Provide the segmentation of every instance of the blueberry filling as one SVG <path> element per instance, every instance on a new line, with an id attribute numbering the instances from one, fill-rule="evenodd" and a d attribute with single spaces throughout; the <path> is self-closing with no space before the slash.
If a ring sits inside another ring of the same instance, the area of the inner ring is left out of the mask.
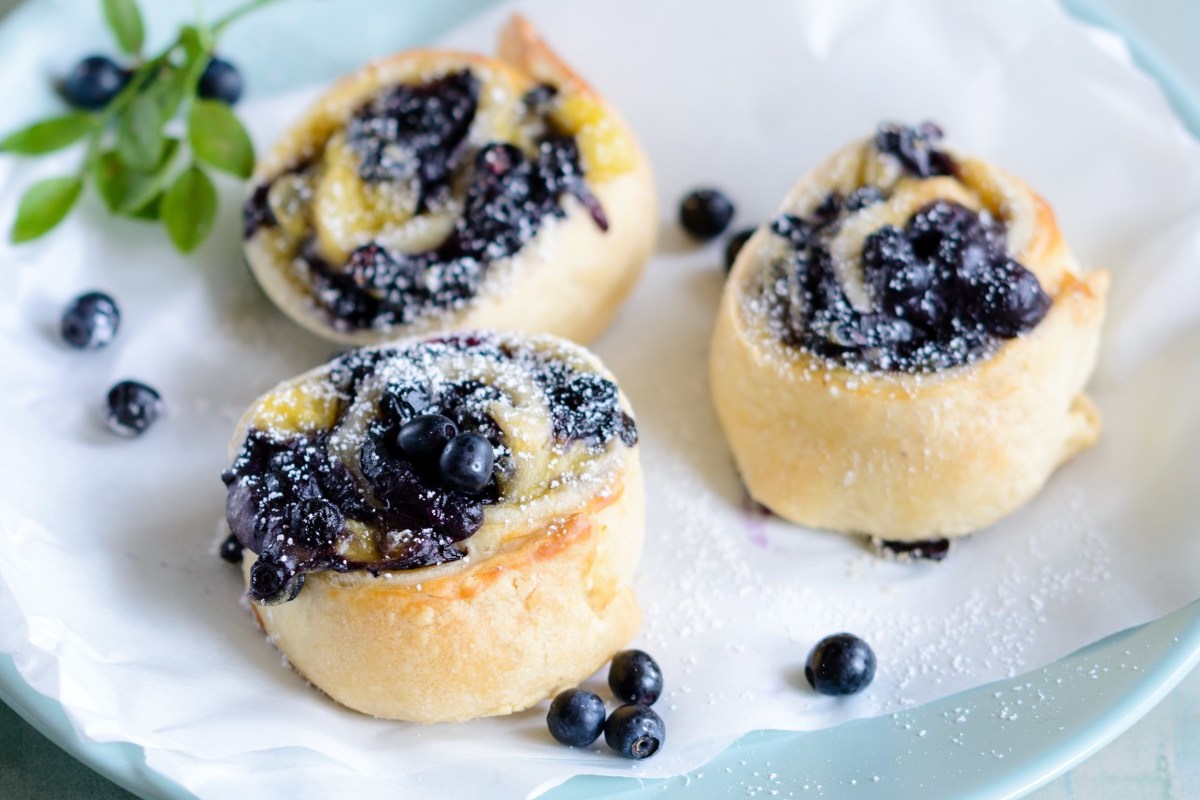
<path id="1" fill-rule="evenodd" d="M 772 322 L 784 342 L 853 368 L 909 372 L 930 371 L 970 363 L 992 351 L 999 341 L 1029 333 L 1047 313 L 1052 303 L 1034 274 L 1007 255 L 1004 225 L 986 212 L 977 213 L 958 203 L 938 199 L 919 209 L 902 228 L 883 224 L 865 239 L 861 256 L 865 289 L 871 305 L 866 312 L 852 305 L 835 271 L 829 245 L 845 216 L 887 199 L 876 187 L 860 187 L 844 200 L 838 192 L 830 193 L 809 217 L 782 214 L 771 223 L 771 231 L 790 245 L 788 256 L 776 264 L 765 289 Z M 884 127 L 877 138 L 876 147 L 890 146 L 924 173 L 945 165 L 928 143 L 937 139 L 932 130 Z"/>
<path id="2" fill-rule="evenodd" d="M 516 469 L 502 431 L 487 411 L 491 403 L 503 399 L 499 389 L 477 381 L 465 380 L 433 388 L 411 383 L 389 383 L 378 401 L 353 470 L 330 452 L 331 429 L 280 438 L 258 429 L 250 430 L 232 467 L 221 476 L 227 487 L 227 519 L 233 536 L 221 546 L 221 557 L 237 562 L 244 547 L 259 555 L 250 579 L 249 598 L 263 604 L 287 602 L 300 591 L 304 573 L 316 571 L 403 570 L 459 560 L 465 553 L 455 544 L 469 538 L 483 523 L 485 506 L 499 501 L 499 479 Z M 613 382 L 504 344 L 458 336 L 427 347 L 471 352 L 516 363 L 529 372 L 548 398 L 556 440 L 602 447 L 616 437 L 629 446 L 636 442 L 636 426 L 620 407 Z M 350 407 L 364 380 L 388 360 L 407 357 L 393 349 L 352 352 L 334 360 L 328 378 Z M 371 531 L 375 559 L 350 546 L 357 535 L 353 529 Z"/>
<path id="3" fill-rule="evenodd" d="M 347 143 L 359 159 L 359 175 L 365 182 L 402 181 L 416 186 L 418 212 L 447 202 L 454 186 L 466 186 L 462 212 L 447 238 L 434 249 L 411 253 L 393 251 L 373 242 L 353 250 L 344 265 L 328 264 L 310 240 L 300 244 L 296 259 L 311 285 L 313 298 L 336 327 L 349 330 L 378 329 L 407 324 L 440 311 L 459 308 L 476 295 L 493 262 L 513 256 L 536 235 L 544 219 L 564 217 L 563 197 L 576 197 L 602 231 L 609 229 L 605 212 L 587 184 L 576 139 L 556 133 L 548 112 L 557 93 L 553 86 L 541 85 L 527 92 L 521 103 L 538 128 L 545 131 L 531 155 L 508 143 L 487 143 L 470 158 L 468 134 L 475 115 L 480 82 L 471 72 L 463 71 L 418 86 L 400 85 L 366 104 L 347 124 Z M 243 210 L 243 234 L 248 238 L 261 228 L 277 225 L 267 201 L 270 183 L 255 187 Z M 307 165 L 290 171 L 305 172 Z"/>
<path id="4" fill-rule="evenodd" d="M 907 173 L 920 178 L 955 175 L 956 164 L 950 155 L 936 148 L 943 135 L 941 128 L 932 122 L 927 121 L 915 127 L 886 122 L 879 126 L 874 141 L 876 149 L 881 153 L 892 155 L 898 160 Z"/>

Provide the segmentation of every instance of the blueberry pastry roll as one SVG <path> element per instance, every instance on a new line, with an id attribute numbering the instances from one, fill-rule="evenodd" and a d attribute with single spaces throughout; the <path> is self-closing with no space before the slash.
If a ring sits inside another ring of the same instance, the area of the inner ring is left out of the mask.
<path id="1" fill-rule="evenodd" d="M 501 34 L 498 58 L 435 49 L 410 51 L 371 64 L 339 81 L 281 138 L 257 167 L 244 209 L 245 250 L 251 269 L 270 298 L 293 319 L 324 338 L 363 346 L 417 334 L 469 328 L 546 332 L 587 343 L 600 333 L 634 284 L 654 245 L 656 218 L 653 180 L 640 146 L 616 112 L 554 54 L 523 18 L 514 17 Z"/>
<path id="2" fill-rule="evenodd" d="M 957 536 L 987 527 L 1031 499 L 1061 463 L 1097 440 L 1100 416 L 1082 391 L 1096 363 L 1108 274 L 1083 271 L 1066 244 L 1048 204 L 1023 182 L 985 161 L 943 148 L 940 129 L 928 122 L 916 128 L 883 124 L 875 136 L 842 149 L 800 181 L 771 222 L 761 227 L 741 251 L 725 288 L 711 350 L 711 382 L 716 408 L 748 490 L 755 499 L 791 521 L 903 543 Z"/>
<path id="3" fill-rule="evenodd" d="M 635 422 L 613 378 L 590 352 L 559 338 L 508 333 L 407 340 L 384 348 L 355 351 L 274 389 L 255 403 L 241 420 L 233 445 L 233 465 L 224 475 L 230 538 L 221 552 L 233 561 L 240 553 L 251 607 L 259 622 L 297 671 L 339 703 L 374 716 L 423 722 L 452 721 L 519 711 L 588 676 L 634 635 L 641 621 L 631 582 L 643 539 L 643 498 Z"/>

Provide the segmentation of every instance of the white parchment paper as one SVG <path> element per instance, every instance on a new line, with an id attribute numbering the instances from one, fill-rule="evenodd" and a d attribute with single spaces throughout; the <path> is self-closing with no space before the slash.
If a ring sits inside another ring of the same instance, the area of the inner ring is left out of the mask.
<path id="1" fill-rule="evenodd" d="M 578 752 L 555 745 L 544 732 L 544 706 L 509 718 L 425 727 L 374 720 L 343 710 L 285 668 L 238 602 L 241 577 L 215 557 L 227 436 L 242 409 L 261 391 L 326 359 L 334 348 L 303 333 L 270 307 L 242 266 L 233 185 L 213 239 L 191 260 L 174 255 L 155 228 L 108 219 L 90 198 L 60 232 L 32 247 L 0 246 L 0 644 L 32 686 L 60 701 L 84 737 L 145 745 L 150 765 L 204 798 L 287 797 L 514 796 L 539 791 L 580 772 L 666 776 L 697 766 L 745 731 L 761 728 L 811 729 L 911 706 L 1046 664 L 1109 633 L 1156 618 L 1200 596 L 1200 538 L 1194 534 L 1200 498 L 1200 264 L 1200 147 L 1188 138 L 1151 81 L 1133 68 L 1118 40 L 1075 22 L 1048 0 L 1005 3 L 658 0 L 573 3 L 519 3 L 578 68 L 615 102 L 644 140 L 659 179 L 664 235 L 642 283 L 596 348 L 621 380 L 638 413 L 649 500 L 647 545 L 637 582 L 647 621 L 637 641 L 663 663 L 668 689 L 658 706 L 668 725 L 668 746 L 651 761 L 632 765 L 602 750 Z M 763 221 L 797 177 L 831 150 L 886 118 L 915 121 L 929 117 L 943 124 L 954 144 L 1011 168 L 1046 194 L 1081 259 L 1113 270 L 1109 323 L 1094 392 L 1107 426 L 1100 445 L 1063 469 L 1033 503 L 1001 524 L 958 545 L 945 564 L 901 565 L 878 560 L 853 539 L 798 528 L 749 512 L 711 408 L 705 377 L 710 326 L 722 282 L 720 245 L 689 245 L 673 227 L 676 199 L 699 183 L 724 187 L 739 205 L 735 228 Z M 843 629 L 863 635 L 879 654 L 877 681 L 861 696 L 838 701 L 813 695 L 801 678 L 803 658 L 817 638 Z M 125 315 L 115 346 L 96 354 L 71 353 L 56 340 L 57 317 L 69 297 L 93 286 L 114 292 Z M 161 388 L 170 413 L 142 439 L 122 441 L 102 428 L 99 408 L 108 385 L 129 376 Z M 21 186 L 64 165 L 0 159 L 0 219 L 11 219 Z M 260 144 L 277 134 L 311 92 L 244 106 Z M 488 50 L 504 9 L 473 21 L 449 38 L 454 45 Z M 28 115 L 6 107 L 0 120 L 9 129 Z"/>

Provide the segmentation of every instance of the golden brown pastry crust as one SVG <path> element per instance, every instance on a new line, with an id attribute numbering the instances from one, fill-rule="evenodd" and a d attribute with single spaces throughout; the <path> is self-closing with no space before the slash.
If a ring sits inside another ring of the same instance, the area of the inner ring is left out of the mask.
<path id="1" fill-rule="evenodd" d="M 535 237 L 511 257 L 493 263 L 477 295 L 459 310 L 422 316 L 411 323 L 382 329 L 338 329 L 314 302 L 306 286 L 295 276 L 290 257 L 281 254 L 270 238 L 259 231 L 245 241 L 245 252 L 252 271 L 270 298 L 295 321 L 319 336 L 347 344 L 368 345 L 405 336 L 466 328 L 550 333 L 587 344 L 603 331 L 636 282 L 652 252 L 657 232 L 657 215 L 653 176 L 640 145 L 620 116 L 580 78 L 541 40 L 527 20 L 515 15 L 501 32 L 498 58 L 441 50 L 411 50 L 371 63 L 337 82 L 259 161 L 251 187 L 282 174 L 315 153 L 358 107 L 383 87 L 467 66 L 500 75 L 516 87 L 548 82 L 570 92 L 584 117 L 598 116 L 615 143 L 596 145 L 596 154 L 620 160 L 620 170 L 588 167 L 587 182 L 608 218 L 608 231 L 600 230 L 588 211 L 573 197 L 563 198 L 564 218 L 543 220 Z"/>
<path id="2" fill-rule="evenodd" d="M 725 288 L 713 337 L 710 370 L 714 403 L 748 491 L 755 499 L 789 520 L 811 526 L 906 541 L 963 535 L 990 525 L 1032 499 L 1059 465 L 1097 440 L 1101 426 L 1098 411 L 1082 392 L 1096 361 L 1108 279 L 1106 271 L 1082 273 L 1067 247 L 1049 205 L 1023 183 L 981 160 L 959 157 L 960 176 L 908 181 L 897 193 L 908 194 L 891 211 L 900 225 L 913 210 L 938 197 L 985 207 L 1006 222 L 1011 254 L 1036 275 L 1053 302 L 1049 313 L 1029 334 L 1004 342 L 998 351 L 978 362 L 933 373 L 854 372 L 777 341 L 747 307 L 746 294 L 753 286 L 770 233 L 760 228 L 742 250 Z M 800 181 L 783 208 L 790 213 L 806 213 L 832 189 L 848 193 L 878 170 L 864 141 L 846 147 Z"/>
<path id="3" fill-rule="evenodd" d="M 542 493 L 485 507 L 483 527 L 464 541 L 467 558 L 414 569 L 308 573 L 296 598 L 278 605 L 249 605 L 260 625 L 300 674 L 339 703 L 372 716 L 426 723 L 458 721 L 519 711 L 587 678 L 630 641 L 640 627 L 641 614 L 631 585 L 644 539 L 644 497 L 638 449 L 613 440 L 605 450 L 556 456 L 550 467 L 575 470 L 570 481 L 560 473 L 533 476 L 540 485 L 553 484 Z M 234 459 L 250 430 L 277 430 L 284 435 L 329 428 L 345 404 L 331 399 L 324 386 L 330 368 L 324 365 L 277 386 L 250 406 L 239 422 L 229 448 Z M 501 341 L 526 344 L 562 355 L 564 362 L 613 380 L 598 358 L 579 346 L 547 337 L 506 336 Z M 242 566 L 247 589 L 256 555 L 247 549 Z M 509 438 L 510 448 L 548 447 Z M 389 345 L 400 351 L 422 344 L 417 340 Z M 619 407 L 629 414 L 628 399 L 620 394 Z"/>

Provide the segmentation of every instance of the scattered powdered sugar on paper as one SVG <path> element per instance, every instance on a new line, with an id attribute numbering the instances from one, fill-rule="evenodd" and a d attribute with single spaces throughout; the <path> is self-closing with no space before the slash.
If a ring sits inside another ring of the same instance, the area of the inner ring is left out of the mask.
<path id="1" fill-rule="evenodd" d="M 173 255 L 157 230 L 102 217 L 92 197 L 55 237 L 28 249 L 0 245 L 0 362 L 19 379 L 0 398 L 0 619 L 0 645 L 32 686 L 59 699 L 84 737 L 146 745 L 148 764 L 204 799 L 248 795 L 301 773 L 315 796 L 518 796 L 545 789 L 581 772 L 654 778 L 694 769 L 748 729 L 815 729 L 860 716 L 890 714 L 911 739 L 977 750 L 972 724 L 1011 725 L 1092 679 L 1086 668 L 1061 687 L 1017 677 L 1115 631 L 1163 615 L 1200 595 L 1197 476 L 1200 315 L 1186 299 L 1200 292 L 1194 232 L 1200 225 L 1200 148 L 1185 138 L 1159 94 L 1047 0 L 962 8 L 950 0 L 915 6 L 879 2 L 851 13 L 824 4 L 770 0 L 737 8 L 670 0 L 650 5 L 614 0 L 584 24 L 577 5 L 535 0 L 522 7 L 641 135 L 659 181 L 661 219 L 675 220 L 675 200 L 700 183 L 718 185 L 738 202 L 737 228 L 769 219 L 796 178 L 838 146 L 873 129 L 881 118 L 940 121 L 960 145 L 1024 176 L 1051 201 L 1080 260 L 1113 270 L 1112 306 L 1094 396 L 1106 419 L 1104 439 L 1054 477 L 1039 498 L 998 526 L 957 544 L 942 564 L 878 559 L 862 541 L 788 525 L 748 505 L 712 410 L 707 385 L 708 340 L 721 287 L 720 246 L 685 245 L 672 223 L 664 224 L 661 251 L 597 348 L 637 413 L 648 500 L 647 538 L 637 580 L 645 621 L 637 642 L 665 668 L 668 746 L 648 762 L 625 762 L 598 745 L 581 752 L 559 747 L 545 734 L 545 705 L 505 718 L 425 728 L 370 719 L 339 708 L 284 668 L 240 603 L 242 575 L 213 556 L 213 520 L 221 515 L 228 440 L 241 413 L 263 390 L 326 361 L 336 348 L 302 332 L 270 307 L 242 266 L 234 192 L 226 193 L 215 239 L 190 261 Z M 877 679 L 865 694 L 839 701 L 811 693 L 801 673 L 806 653 L 820 637 L 843 629 L 867 638 L 880 658 Z M 88 356 L 64 351 L 52 330 L 68 298 L 94 286 L 110 290 L 121 305 L 124 328 L 111 349 Z M 141 440 L 117 441 L 97 422 L 104 391 L 125 376 L 142 378 L 163 392 L 168 414 Z M 905 709 L 987 682 L 1012 678 L 995 714 L 965 707 L 940 726 L 913 725 Z M 307 95 L 246 104 L 246 115 L 261 145 L 299 111 Z M 0 218 L 8 219 L 35 166 L 0 159 Z M 503 10 L 471 22 L 451 41 L 489 47 Z M 779 765 L 745 776 L 746 793 L 771 797 Z M 0 110 L 0 130 L 24 122 L 20 102 Z M 862 774 L 857 783 L 888 785 L 889 774 Z M 1074 99 L 1068 119 L 1058 112 L 1065 91 Z M 813 782 L 813 797 L 845 789 Z M 602 673 L 585 683 L 607 697 Z"/>

